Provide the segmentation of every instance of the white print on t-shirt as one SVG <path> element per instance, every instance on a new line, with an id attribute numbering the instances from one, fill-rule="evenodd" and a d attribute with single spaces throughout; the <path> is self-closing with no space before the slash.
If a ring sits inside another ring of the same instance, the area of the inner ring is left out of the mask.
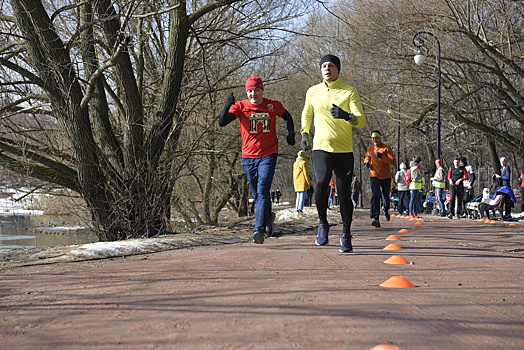
<path id="1" fill-rule="evenodd" d="M 253 113 L 250 118 L 250 134 L 257 134 L 258 132 L 257 127 L 260 123 L 263 126 L 262 131 L 264 133 L 270 132 L 270 123 L 271 119 L 268 113 Z"/>

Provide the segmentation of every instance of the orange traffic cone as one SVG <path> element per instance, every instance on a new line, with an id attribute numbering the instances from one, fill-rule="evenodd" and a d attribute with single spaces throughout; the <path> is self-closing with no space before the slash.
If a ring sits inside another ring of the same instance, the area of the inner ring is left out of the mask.
<path id="1" fill-rule="evenodd" d="M 401 239 L 397 236 L 395 235 L 391 235 L 387 237 L 386 240 L 399 240 Z"/>
<path id="2" fill-rule="evenodd" d="M 400 250 L 404 249 L 402 248 L 396 244 L 390 244 L 384 248 L 382 249 L 385 250 Z"/>
<path id="3" fill-rule="evenodd" d="M 394 288 L 410 288 L 417 287 L 414 285 L 402 276 L 393 276 L 381 284 L 379 285 L 383 287 Z"/>
<path id="4" fill-rule="evenodd" d="M 397 232 L 399 233 L 409 233 L 411 232 L 407 229 L 402 229 Z"/>
<path id="5" fill-rule="evenodd" d="M 384 261 L 384 263 L 393 264 L 410 264 L 410 262 L 406 259 L 404 257 L 397 255 L 395 255 L 391 257 Z"/>

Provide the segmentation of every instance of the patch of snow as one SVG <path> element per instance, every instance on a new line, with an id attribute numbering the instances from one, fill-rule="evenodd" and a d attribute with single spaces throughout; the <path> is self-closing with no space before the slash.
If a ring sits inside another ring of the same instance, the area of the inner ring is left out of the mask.
<path id="1" fill-rule="evenodd" d="M 17 198 L 21 198 L 28 192 L 20 191 L 16 190 L 7 188 L 1 188 L 1 193 L 8 193 L 11 195 L 6 198 L 0 198 L 0 214 L 25 215 L 42 215 L 45 213 L 41 210 L 28 210 L 22 209 L 31 204 L 37 199 L 43 195 L 36 193 L 36 192 L 20 200 L 14 200 Z"/>
<path id="2" fill-rule="evenodd" d="M 76 226 L 52 226 L 38 227 L 39 230 L 52 231 L 56 231 L 61 232 L 59 231 L 78 230 L 86 229 L 89 227 L 87 226 L 82 226 L 78 225 Z"/>

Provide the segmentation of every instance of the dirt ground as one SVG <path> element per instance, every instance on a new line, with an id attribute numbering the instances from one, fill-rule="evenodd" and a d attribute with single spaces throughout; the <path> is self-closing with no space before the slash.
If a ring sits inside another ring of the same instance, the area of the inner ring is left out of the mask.
<path id="1" fill-rule="evenodd" d="M 371 227 L 366 210 L 357 210 L 353 228 L 355 253 L 343 254 L 338 252 L 339 225 L 332 226 L 329 246 L 316 247 L 314 243 L 315 229 L 295 231 L 288 229 L 277 231 L 278 235 L 259 246 L 241 239 L 205 246 L 192 246 L 155 253 L 75 262 L 47 263 L 53 261 L 5 261 L 0 267 L 0 343 L 2 349 L 127 349 L 370 349 L 379 344 L 391 344 L 403 349 L 524 349 L 524 227 L 426 216 L 422 225 L 404 218 L 394 217 L 380 228 Z M 411 288 L 387 288 L 379 285 L 394 276 L 402 276 L 417 287 Z M 402 265 L 383 263 L 393 255 L 399 255 L 413 263 Z M 391 243 L 397 244 L 403 250 L 383 250 Z M 401 241 L 385 240 L 391 235 L 397 235 Z M 398 233 L 406 228 L 409 233 Z"/>

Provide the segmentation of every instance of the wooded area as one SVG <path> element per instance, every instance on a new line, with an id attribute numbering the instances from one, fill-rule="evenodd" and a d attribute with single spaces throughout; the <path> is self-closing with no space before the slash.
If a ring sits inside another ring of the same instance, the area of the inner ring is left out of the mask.
<path id="1" fill-rule="evenodd" d="M 442 131 L 442 157 L 448 166 L 455 155 L 466 156 L 473 166 L 498 168 L 498 156 L 509 158 L 515 179 L 523 169 L 524 109 L 523 1 L 496 0 L 372 1 L 357 0 L 317 1 L 310 0 L 122 1 L 2 0 L 0 50 L 0 164 L 10 171 L 39 180 L 36 184 L 62 187 L 76 192 L 85 200 L 100 240 L 147 237 L 173 230 L 172 219 L 181 219 L 189 226 L 204 223 L 217 223 L 222 209 L 227 207 L 242 215 L 247 215 L 249 192 L 240 160 L 240 138 L 236 127 L 218 129 L 217 118 L 226 98 L 232 91 L 239 99 L 246 95 L 243 86 L 246 78 L 256 74 L 266 82 L 265 96 L 280 100 L 293 117 L 298 132 L 306 88 L 320 82 L 319 59 L 329 52 L 342 58 L 341 79 L 357 87 L 363 100 L 368 125 L 354 134 L 357 172 L 372 129 L 381 129 L 384 141 L 396 150 L 399 124 L 401 161 L 408 162 L 414 154 L 420 155 L 430 172 L 435 158 L 437 93 L 437 48 L 440 43 L 442 83 L 441 109 Z M 299 146 L 290 147 L 284 142 L 285 128 L 281 122 L 280 154 L 274 186 L 291 186 L 291 169 Z M 426 64 L 417 67 L 412 59 L 417 50 L 412 39 L 419 30 L 433 33 L 424 37 Z"/>

